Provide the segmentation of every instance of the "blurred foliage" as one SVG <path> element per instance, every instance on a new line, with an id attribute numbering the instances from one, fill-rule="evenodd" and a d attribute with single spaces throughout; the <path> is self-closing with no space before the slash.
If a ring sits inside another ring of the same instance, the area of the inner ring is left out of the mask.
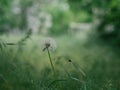
<path id="1" fill-rule="evenodd" d="M 100 24 L 98 28 L 98 32 L 99 36 L 103 38 L 103 39 L 108 41 L 109 42 L 110 42 L 115 45 L 118 45 L 119 47 L 120 43 L 120 3 L 119 5 L 120 1 L 116 1 L 118 0 L 114 1 L 110 4 L 110 5 L 106 12 L 105 13 L 102 18 L 102 22 L 101 20 Z"/>
<path id="2" fill-rule="evenodd" d="M 94 4 L 90 2 L 93 2 L 90 0 L 68 0 L 68 2 L 70 6 L 70 10 L 73 12 L 74 16 L 72 17 L 74 17 L 74 21 L 77 22 L 92 22 L 93 18 L 93 16 L 91 12 L 92 12 L 92 11 L 91 7 L 92 9 L 91 4 Z"/>
<path id="3" fill-rule="evenodd" d="M 101 39 L 106 40 L 108 44 L 110 42 L 112 44 L 119 46 L 120 44 L 120 29 L 119 31 L 120 27 L 120 0 L 68 0 L 68 1 L 70 5 L 71 10 L 75 13 L 78 13 L 82 11 L 80 10 L 83 10 L 91 15 L 91 17 L 95 17 L 93 18 L 95 22 L 96 18 L 98 21 L 98 25 L 94 24 L 97 26 L 94 26 L 98 28 L 96 28 L 97 30 L 97 34 L 100 38 Z M 87 20 L 89 20 L 88 18 Z"/>
<path id="4" fill-rule="evenodd" d="M 88 22 L 92 21 L 92 15 L 91 15 L 87 12 L 83 10 L 82 11 L 77 13 L 71 12 L 70 8 L 69 10 L 69 6 L 67 0 L 60 0 L 62 1 L 55 0 L 51 2 L 48 0 L 43 1 L 41 0 L 34 0 L 36 1 L 28 0 L 17 0 L 19 1 L 11 0 L 13 1 L 5 0 L 2 0 L 0 1 L 1 5 L 0 11 L 1 11 L 0 15 L 2 18 L 0 20 L 0 32 L 7 32 L 11 30 L 11 31 L 16 29 L 19 30 L 26 30 L 28 27 L 28 13 L 27 13 L 29 8 L 32 7 L 33 7 L 37 8 L 35 12 L 33 13 L 36 14 L 39 16 L 40 11 L 41 12 L 44 12 L 46 8 L 49 8 L 49 11 L 48 11 L 52 16 L 52 21 L 53 25 L 51 29 L 50 28 L 50 33 L 56 34 L 60 33 L 58 34 L 66 33 L 70 24 L 72 21 L 77 22 Z M 53 5 L 55 1 L 56 3 L 57 1 L 56 5 Z M 14 10 L 15 8 L 15 12 Z M 38 7 L 39 6 L 41 7 Z"/>
<path id="5" fill-rule="evenodd" d="M 15 13 L 14 14 L 13 8 L 15 8 L 15 4 L 14 6 L 15 0 L 10 1 L 8 0 L 0 0 L 0 33 L 7 32 L 8 32 L 11 30 L 17 29 L 22 30 L 27 30 L 28 26 L 27 16 L 28 14 L 27 12 L 29 8 L 33 6 L 38 6 L 34 8 L 38 8 L 38 11 L 36 10 L 38 17 L 39 15 L 39 13 L 42 12 L 46 11 L 46 7 L 48 9 L 47 11 L 52 17 L 52 26 L 49 31 L 50 31 L 50 34 L 56 34 L 56 35 L 65 33 L 68 31 L 70 23 L 73 22 L 90 22 L 94 21 L 95 18 L 99 19 L 99 24 L 97 27 L 97 35 L 104 39 L 113 43 L 114 44 L 118 45 L 120 44 L 119 39 L 120 41 L 120 29 L 119 31 L 120 25 L 119 27 L 120 20 L 119 22 L 120 16 L 120 4 L 119 6 L 120 0 L 79 0 L 60 0 L 62 1 L 55 0 L 51 2 L 48 0 L 43 1 L 41 0 L 34 0 L 36 1 L 28 0 L 18 0 L 19 5 L 16 7 L 19 7 L 20 11 L 21 12 Z M 54 2 L 57 2 L 55 6 L 54 3 Z M 40 5 L 42 7 L 37 7 Z M 67 7 L 67 9 L 64 8 Z M 58 3 L 59 1 L 59 5 Z M 70 9 L 69 7 L 70 5 Z"/>
<path id="6" fill-rule="evenodd" d="M 50 30 L 51 35 L 52 34 L 57 34 L 55 35 L 62 34 L 63 34 L 67 32 L 69 27 L 69 25 L 72 20 L 72 13 L 68 10 L 61 9 L 56 7 L 57 8 L 51 8 L 49 11 L 52 16 L 52 24 L 53 24 Z"/>
<path id="7" fill-rule="evenodd" d="M 14 8 L 18 8 L 14 6 L 14 2 L 16 2 L 14 0 L 10 1 L 11 0 L 0 0 L 0 18 L 1 16 L 0 21 L 0 33 L 8 32 L 13 29 L 16 28 L 21 29 L 19 30 L 23 30 L 27 28 L 27 11 L 28 7 L 32 4 L 31 0 L 27 0 L 25 1 L 21 0 L 20 3 L 20 8 L 21 12 L 19 13 L 14 13 L 13 8 L 16 9 Z"/>
<path id="8" fill-rule="evenodd" d="M 20 0 L 20 4 L 21 12 L 19 16 L 19 23 L 16 19 L 16 22 L 18 22 L 18 27 L 22 30 L 28 29 L 27 28 L 27 10 L 28 10 L 30 6 L 32 6 L 33 1 L 31 0 Z"/>
<path id="9" fill-rule="evenodd" d="M 0 0 L 0 33 L 7 32 L 9 29 L 11 24 L 10 24 L 12 19 L 12 15 L 11 6 L 11 1 L 9 0 Z"/>
<path id="10" fill-rule="evenodd" d="M 81 10 L 81 11 L 77 13 L 78 14 L 72 13 L 74 14 L 73 19 L 74 17 L 73 21 L 76 22 L 80 23 L 81 22 L 85 23 L 92 22 L 93 18 L 93 15 L 89 14 L 88 12 L 84 11 Z"/>
<path id="11" fill-rule="evenodd" d="M 74 13 L 80 12 L 81 9 L 86 11 L 90 13 L 92 13 L 94 8 L 103 8 L 104 9 L 109 6 L 109 3 L 113 0 L 103 0 L 105 1 L 101 0 L 68 0 L 69 4 L 70 4 L 70 8 L 71 8 L 73 12 L 76 12 Z"/>

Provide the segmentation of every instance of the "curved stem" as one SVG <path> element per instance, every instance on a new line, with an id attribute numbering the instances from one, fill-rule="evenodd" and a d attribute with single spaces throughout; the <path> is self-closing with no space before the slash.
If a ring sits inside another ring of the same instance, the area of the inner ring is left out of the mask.
<path id="1" fill-rule="evenodd" d="M 51 66 L 55 76 L 56 76 L 55 69 L 53 64 L 52 61 L 49 49 L 47 47 L 47 50 L 50 62 Z"/>

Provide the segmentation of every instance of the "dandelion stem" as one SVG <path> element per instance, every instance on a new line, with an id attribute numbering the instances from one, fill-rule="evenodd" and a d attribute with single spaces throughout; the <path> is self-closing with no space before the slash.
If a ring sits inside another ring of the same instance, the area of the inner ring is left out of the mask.
<path id="1" fill-rule="evenodd" d="M 53 71 L 55 76 L 56 76 L 54 65 L 53 65 L 51 57 L 50 52 L 48 48 L 46 48 L 48 53 L 49 58 L 51 65 Z"/>

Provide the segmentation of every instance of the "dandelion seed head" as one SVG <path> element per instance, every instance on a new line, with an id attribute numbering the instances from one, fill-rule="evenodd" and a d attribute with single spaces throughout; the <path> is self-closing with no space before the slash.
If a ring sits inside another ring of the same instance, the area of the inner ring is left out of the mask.
<path id="1" fill-rule="evenodd" d="M 43 50 L 44 51 L 48 48 L 50 50 L 54 51 L 56 48 L 57 47 L 56 44 L 55 40 L 53 38 L 47 37 L 49 38 L 44 38 L 42 42 L 43 46 L 42 44 L 43 48 L 42 47 Z"/>

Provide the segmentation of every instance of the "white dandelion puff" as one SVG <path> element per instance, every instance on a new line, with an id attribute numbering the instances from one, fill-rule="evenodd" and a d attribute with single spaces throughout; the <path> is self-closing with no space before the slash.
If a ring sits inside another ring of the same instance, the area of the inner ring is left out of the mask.
<path id="1" fill-rule="evenodd" d="M 42 42 L 43 46 L 42 44 L 43 48 L 42 48 L 44 52 L 47 48 L 48 49 L 54 51 L 55 50 L 57 46 L 56 47 L 56 43 L 54 39 L 49 37 L 50 38 L 47 38 L 43 39 L 43 44 Z"/>
<path id="2" fill-rule="evenodd" d="M 51 49 L 52 51 L 56 49 L 56 43 L 54 39 L 50 38 L 45 38 L 43 41 L 43 51 L 45 51 L 46 50 L 48 54 L 48 57 L 50 61 L 51 66 L 55 76 L 56 76 L 55 68 L 54 67 L 51 56 L 50 51 Z"/>

